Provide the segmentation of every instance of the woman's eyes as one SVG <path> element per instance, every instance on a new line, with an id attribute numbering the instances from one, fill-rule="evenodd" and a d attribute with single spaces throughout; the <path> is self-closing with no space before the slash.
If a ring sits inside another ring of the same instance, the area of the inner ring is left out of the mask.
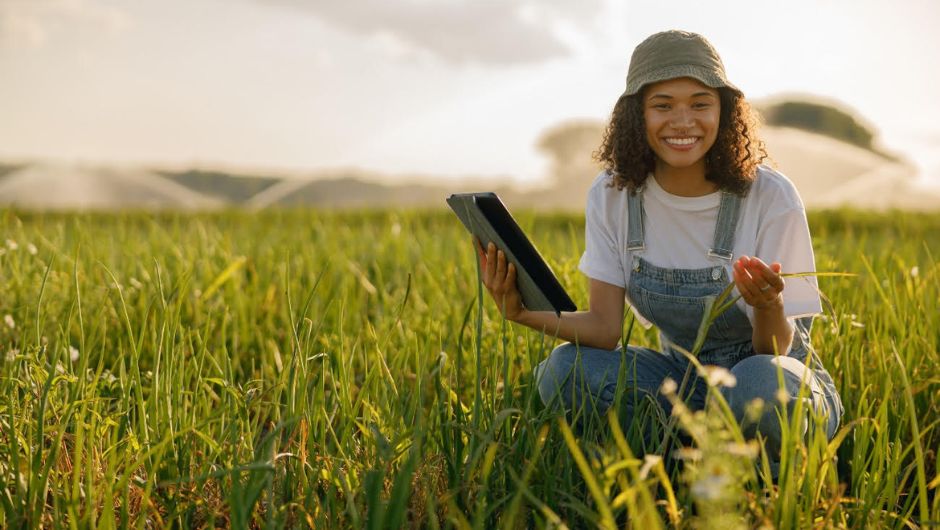
<path id="1" fill-rule="evenodd" d="M 709 108 L 713 105 L 710 103 L 701 102 L 703 103 L 694 103 L 691 105 L 692 109 L 699 110 L 704 110 Z M 658 104 L 653 104 L 651 108 L 658 110 L 669 110 L 672 108 L 670 104 L 660 103 Z"/>

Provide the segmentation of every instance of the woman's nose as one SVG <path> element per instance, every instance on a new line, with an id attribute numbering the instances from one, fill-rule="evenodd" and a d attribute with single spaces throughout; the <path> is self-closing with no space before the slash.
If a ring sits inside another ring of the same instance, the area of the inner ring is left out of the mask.
<path id="1" fill-rule="evenodd" d="M 680 108 L 674 110 L 670 120 L 670 126 L 677 128 L 687 128 L 691 126 L 693 121 L 692 114 L 688 109 Z"/>

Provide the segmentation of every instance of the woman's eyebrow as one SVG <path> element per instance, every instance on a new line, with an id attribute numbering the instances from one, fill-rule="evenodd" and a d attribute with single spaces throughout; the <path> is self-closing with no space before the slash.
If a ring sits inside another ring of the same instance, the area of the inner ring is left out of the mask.
<path id="1" fill-rule="evenodd" d="M 659 99 L 674 99 L 676 98 L 672 95 L 664 93 L 659 93 L 651 95 L 646 99 L 650 100 Z M 704 91 L 694 93 L 690 96 L 691 98 L 702 97 L 710 97 L 714 98 L 716 96 L 710 92 Z"/>

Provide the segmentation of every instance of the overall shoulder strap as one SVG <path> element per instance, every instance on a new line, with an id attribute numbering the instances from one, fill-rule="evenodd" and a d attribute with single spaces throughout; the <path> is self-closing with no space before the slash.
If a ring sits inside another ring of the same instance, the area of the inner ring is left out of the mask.
<path id="1" fill-rule="evenodd" d="M 642 196 L 642 192 L 639 190 L 634 193 L 627 191 L 628 197 L 627 201 L 628 211 L 628 227 L 627 250 L 634 251 L 640 251 L 645 249 L 644 214 Z"/>
<path id="2" fill-rule="evenodd" d="M 735 235 L 741 208 L 741 197 L 735 194 L 722 191 L 712 247 L 708 252 L 708 256 L 730 262 L 732 260 Z"/>

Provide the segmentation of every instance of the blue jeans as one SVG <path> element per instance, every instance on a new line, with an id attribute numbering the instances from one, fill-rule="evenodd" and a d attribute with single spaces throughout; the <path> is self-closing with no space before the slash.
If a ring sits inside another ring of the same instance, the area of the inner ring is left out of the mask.
<path id="1" fill-rule="evenodd" d="M 642 401 L 655 401 L 668 414 L 672 406 L 659 392 L 665 378 L 672 378 L 677 384 L 683 381 L 689 362 L 675 355 L 644 348 L 629 346 L 626 351 L 579 347 L 567 342 L 555 349 L 534 371 L 541 400 L 549 407 L 561 406 L 567 411 L 583 410 L 589 413 L 603 414 L 613 406 L 621 363 L 625 361 L 624 390 L 619 406 L 620 417 L 630 421 Z M 765 439 L 765 447 L 770 455 L 780 454 L 781 428 L 778 418 L 779 396 L 778 369 L 782 371 L 788 418 L 796 405 L 802 383 L 807 387 L 803 389 L 804 409 L 826 417 L 826 435 L 831 439 L 838 428 L 841 414 L 841 404 L 828 376 L 809 368 L 798 358 L 758 354 L 748 356 L 728 368 L 738 381 L 734 387 L 722 387 L 722 393 L 740 423 L 745 436 L 754 437 L 758 431 Z M 691 389 L 683 396 L 690 409 L 697 410 L 704 408 L 708 384 L 694 373 L 690 374 Z M 762 416 L 756 421 L 746 421 L 746 406 L 758 397 L 765 403 Z"/>

